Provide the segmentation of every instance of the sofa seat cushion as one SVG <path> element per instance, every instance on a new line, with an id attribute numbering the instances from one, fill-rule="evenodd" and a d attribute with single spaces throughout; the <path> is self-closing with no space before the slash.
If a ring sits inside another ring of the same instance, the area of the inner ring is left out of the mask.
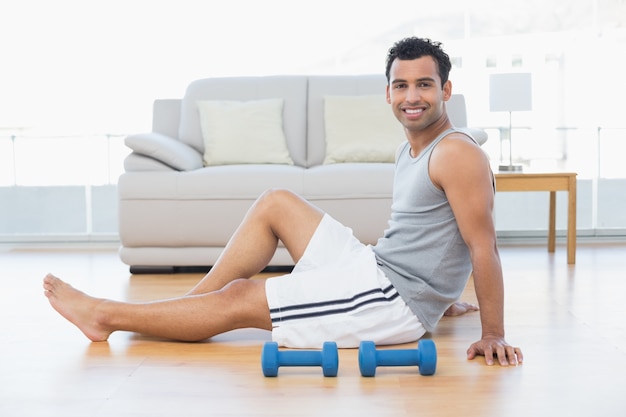
<path id="1" fill-rule="evenodd" d="M 351 163 L 319 166 L 307 169 L 298 166 L 278 165 L 237 165 L 208 167 L 188 172 L 167 171 L 151 172 L 131 172 L 123 174 L 119 180 L 118 189 L 120 200 L 120 238 L 125 248 L 156 247 L 219 247 L 225 244 L 233 233 L 248 209 L 257 197 L 269 188 L 286 188 L 298 193 L 345 224 L 355 229 L 357 237 L 366 243 L 374 243 L 386 227 L 391 201 L 391 187 L 394 165 L 386 163 Z"/>
<path id="2" fill-rule="evenodd" d="M 326 199 L 339 199 L 390 198 L 394 172 L 394 164 L 386 163 L 342 163 L 317 166 L 307 169 L 304 174 L 303 195 L 310 200 Z"/>
<path id="3" fill-rule="evenodd" d="M 338 164 L 324 165 L 306 169 L 298 166 L 263 164 L 259 165 L 254 164 L 215 166 L 184 172 L 169 171 L 149 172 L 145 171 L 126 173 L 119 178 L 119 187 L 120 199 L 145 200 L 202 200 L 255 199 L 266 190 L 272 188 L 283 188 L 291 190 L 309 199 L 349 199 L 372 198 L 391 198 L 394 164 L 384 163 L 344 163 Z"/>
<path id="4" fill-rule="evenodd" d="M 159 200 L 207 200 L 212 201 L 242 199 L 255 199 L 263 192 L 269 188 L 286 188 L 298 193 L 302 193 L 303 176 L 305 169 L 297 166 L 264 164 L 264 165 L 247 164 L 239 165 L 211 166 L 192 171 L 180 172 L 135 172 L 123 174 L 119 180 L 119 186 L 120 199 Z"/>

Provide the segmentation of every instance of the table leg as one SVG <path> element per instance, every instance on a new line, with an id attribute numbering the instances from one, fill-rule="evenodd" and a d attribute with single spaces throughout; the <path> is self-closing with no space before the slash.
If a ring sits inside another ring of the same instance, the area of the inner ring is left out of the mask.
<path id="1" fill-rule="evenodd" d="M 567 242 L 567 260 L 568 264 L 575 264 L 576 254 L 576 235 L 577 231 L 576 226 L 576 210 L 577 212 L 576 203 L 577 196 L 576 189 L 576 177 L 571 177 L 569 182 L 568 199 L 568 219 Z"/>
<path id="2" fill-rule="evenodd" d="M 555 252 L 555 248 L 556 232 L 555 233 L 556 225 L 556 191 L 550 191 L 549 202 L 549 217 L 548 240 L 548 252 Z"/>

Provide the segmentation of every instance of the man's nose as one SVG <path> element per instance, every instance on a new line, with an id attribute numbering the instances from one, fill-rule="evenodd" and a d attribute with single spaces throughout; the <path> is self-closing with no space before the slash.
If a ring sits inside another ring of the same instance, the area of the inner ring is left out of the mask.
<path id="1" fill-rule="evenodd" d="M 420 101 L 421 97 L 421 93 L 419 89 L 419 88 L 413 86 L 408 88 L 406 97 L 406 101 L 412 103 L 416 103 Z"/>

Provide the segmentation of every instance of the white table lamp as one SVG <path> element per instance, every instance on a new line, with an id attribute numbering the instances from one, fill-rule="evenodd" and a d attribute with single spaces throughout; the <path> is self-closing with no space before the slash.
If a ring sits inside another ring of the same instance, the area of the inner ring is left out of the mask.
<path id="1" fill-rule="evenodd" d="M 512 155 L 512 111 L 528 111 L 532 110 L 532 82 L 530 73 L 504 73 L 490 75 L 490 112 L 507 111 L 509 114 L 509 157 L 508 164 L 501 163 L 498 170 L 506 172 L 514 172 L 522 170 L 522 166 L 513 164 Z"/>

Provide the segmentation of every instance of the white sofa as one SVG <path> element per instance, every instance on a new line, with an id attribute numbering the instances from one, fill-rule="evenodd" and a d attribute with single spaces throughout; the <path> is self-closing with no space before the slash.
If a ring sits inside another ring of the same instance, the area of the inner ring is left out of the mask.
<path id="1" fill-rule="evenodd" d="M 133 152 L 125 159 L 125 172 L 119 177 L 119 233 L 121 241 L 120 257 L 135 272 L 154 270 L 172 271 L 182 267 L 209 267 L 214 263 L 250 205 L 267 188 L 286 188 L 295 191 L 352 228 L 356 236 L 364 242 L 374 244 L 386 227 L 390 211 L 393 170 L 393 149 L 405 138 L 385 99 L 386 78 L 381 75 L 357 75 L 353 76 L 286 76 L 210 78 L 192 82 L 182 99 L 155 100 L 152 132 L 128 136 L 124 142 Z M 266 128 L 254 118 L 255 105 L 263 103 L 278 104 L 279 109 L 261 113 L 282 126 L 282 145 L 269 141 L 270 153 L 286 145 L 288 162 L 284 163 L 285 151 L 276 163 L 267 163 L 256 146 L 264 141 Z M 447 105 L 452 122 L 457 127 L 467 127 L 464 96 L 454 95 Z M 235 155 L 233 160 L 207 162 L 205 152 L 220 146 Z M 286 250 L 280 246 L 269 266 L 288 266 L 294 264 Z M 237 144 L 238 136 L 223 142 L 216 135 L 228 136 L 228 126 L 234 131 L 253 134 L 244 143 Z M 358 145 L 348 143 L 340 152 L 351 122 Z M 480 144 L 487 139 L 485 131 L 468 128 Z M 379 149 L 380 141 L 374 134 L 386 136 L 386 147 Z M 198 100 L 214 106 L 204 112 Z M 240 111 L 238 105 L 250 104 L 253 110 Z M 337 150 L 338 161 L 332 161 L 331 149 Z M 240 153 L 253 161 L 236 161 Z M 235 113 L 226 113 L 229 103 L 235 107 Z M 255 150 L 245 155 L 249 147 Z"/>

